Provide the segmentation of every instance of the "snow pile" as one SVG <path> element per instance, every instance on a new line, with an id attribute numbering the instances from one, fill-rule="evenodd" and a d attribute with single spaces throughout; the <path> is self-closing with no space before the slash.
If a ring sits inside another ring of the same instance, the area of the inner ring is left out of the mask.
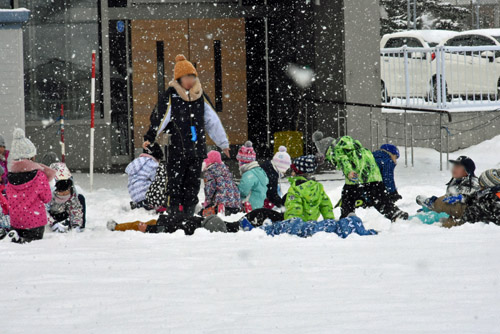
<path id="1" fill-rule="evenodd" d="M 143 210 L 129 211 L 126 175 L 96 175 L 96 183 L 102 188 L 86 194 L 88 203 L 88 229 L 85 233 L 60 235 L 48 232 L 44 240 L 25 245 L 0 242 L 3 289 L 0 298 L 2 333 L 329 333 L 333 332 L 366 333 L 435 333 L 498 332 L 498 311 L 500 304 L 499 276 L 500 228 L 494 225 L 469 224 L 449 230 L 412 222 L 391 223 L 372 209 L 358 211 L 366 226 L 382 232 L 377 236 L 351 236 L 344 240 L 335 236 L 321 233 L 308 239 L 286 236 L 272 238 L 257 230 L 235 234 L 211 234 L 200 229 L 190 238 L 180 233 L 151 235 L 134 232 L 110 232 L 105 229 L 106 220 L 113 219 L 122 222 L 139 219 L 148 220 L 156 217 Z M 400 207 L 412 213 L 417 209 L 414 199 L 417 194 L 443 194 L 450 172 L 439 172 L 439 153 L 433 150 L 420 148 L 415 151 L 415 168 L 404 168 L 404 154 L 396 171 L 399 190 L 403 197 Z M 500 137 L 452 155 L 467 154 L 477 161 L 478 171 L 500 165 Z M 339 200 L 343 181 L 324 181 L 326 190 L 335 204 Z M 88 175 L 76 174 L 77 183 L 88 190 Z M 336 173 L 325 179 L 342 179 Z"/>

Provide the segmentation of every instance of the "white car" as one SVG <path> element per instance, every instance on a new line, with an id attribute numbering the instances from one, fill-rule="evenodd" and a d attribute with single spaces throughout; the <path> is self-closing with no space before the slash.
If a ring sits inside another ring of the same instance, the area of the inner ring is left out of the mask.
<path id="1" fill-rule="evenodd" d="M 450 38 L 458 34 L 457 32 L 441 30 L 412 30 L 401 32 L 383 35 L 380 43 L 381 53 L 381 94 L 382 102 L 390 102 L 391 98 L 406 98 L 406 80 L 404 66 L 404 56 L 403 52 L 385 52 L 385 49 L 390 49 L 401 48 L 406 45 L 409 48 L 418 48 L 422 49 L 421 51 L 408 53 L 408 73 L 410 97 L 414 98 L 417 97 L 428 98 L 431 85 L 432 71 L 432 63 L 434 55 L 431 48 L 437 46 L 442 40 Z"/>
<path id="2" fill-rule="evenodd" d="M 497 100 L 499 96 L 500 78 L 500 29 L 483 29 L 462 32 L 441 42 L 439 46 L 450 47 L 498 47 L 498 50 L 480 50 L 463 52 L 458 52 L 451 50 L 445 50 L 445 69 L 446 95 L 448 100 L 457 97 L 468 99 L 477 97 L 482 98 L 486 97 L 492 99 Z M 436 69 L 434 69 L 433 78 L 436 78 Z M 435 83 L 433 89 L 436 91 Z"/>

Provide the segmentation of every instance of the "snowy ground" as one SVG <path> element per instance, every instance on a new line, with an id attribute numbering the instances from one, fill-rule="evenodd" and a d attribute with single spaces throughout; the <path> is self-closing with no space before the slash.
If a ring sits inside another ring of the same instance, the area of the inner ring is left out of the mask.
<path id="1" fill-rule="evenodd" d="M 96 175 L 97 190 L 86 194 L 88 201 L 88 230 L 81 234 L 56 235 L 48 232 L 45 239 L 28 245 L 0 242 L 0 271 L 3 289 L 0 298 L 1 333 L 290 333 L 500 333 L 500 242 L 500 227 L 482 224 L 466 225 L 451 230 L 409 222 L 390 223 L 373 210 L 360 210 L 359 214 L 367 226 L 382 231 L 378 236 L 352 236 L 344 240 L 332 235 L 320 234 L 308 239 L 286 236 L 270 238 L 261 231 L 233 234 L 212 234 L 201 230 L 191 237 L 178 234 L 147 235 L 136 232 L 110 232 L 105 229 L 106 220 L 113 219 L 123 222 L 136 219 L 147 220 L 154 217 L 143 211 L 127 211 L 126 177 L 122 175 Z M 416 167 L 397 166 L 397 182 L 403 198 L 399 206 L 412 213 L 418 208 L 413 199 L 419 194 L 442 194 L 449 172 L 439 172 L 439 153 L 428 149 L 416 149 Z M 478 170 L 500 166 L 500 137 L 454 155 L 466 154 L 478 161 Z M 329 181 L 324 183 L 334 203 L 339 199 L 342 181 Z M 88 175 L 75 175 L 83 189 L 88 189 Z"/>

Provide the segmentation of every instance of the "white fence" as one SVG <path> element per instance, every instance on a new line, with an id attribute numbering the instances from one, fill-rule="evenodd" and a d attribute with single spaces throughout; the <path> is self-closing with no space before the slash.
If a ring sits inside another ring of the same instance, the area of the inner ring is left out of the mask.
<path id="1" fill-rule="evenodd" d="M 415 107 L 429 107 L 443 109 L 486 110 L 496 109 L 500 107 L 500 46 L 486 47 L 457 47 L 409 48 L 405 46 L 401 48 L 381 49 L 381 94 L 382 104 Z"/>

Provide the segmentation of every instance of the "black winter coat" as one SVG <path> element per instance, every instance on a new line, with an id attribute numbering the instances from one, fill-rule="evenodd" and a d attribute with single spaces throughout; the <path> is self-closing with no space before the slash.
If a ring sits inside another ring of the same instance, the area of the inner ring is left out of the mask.
<path id="1" fill-rule="evenodd" d="M 260 165 L 266 174 L 268 178 L 269 182 L 267 186 L 268 187 L 267 194 L 267 199 L 276 206 L 280 207 L 284 206 L 284 201 L 279 195 L 278 189 L 279 181 L 279 173 L 274 167 L 271 161 L 269 160 L 264 162 Z"/>
<path id="2" fill-rule="evenodd" d="M 477 192 L 473 197 L 468 200 L 466 209 L 462 218 L 464 222 L 474 223 L 478 222 L 493 223 L 500 225 L 500 186 L 487 189 Z"/>

